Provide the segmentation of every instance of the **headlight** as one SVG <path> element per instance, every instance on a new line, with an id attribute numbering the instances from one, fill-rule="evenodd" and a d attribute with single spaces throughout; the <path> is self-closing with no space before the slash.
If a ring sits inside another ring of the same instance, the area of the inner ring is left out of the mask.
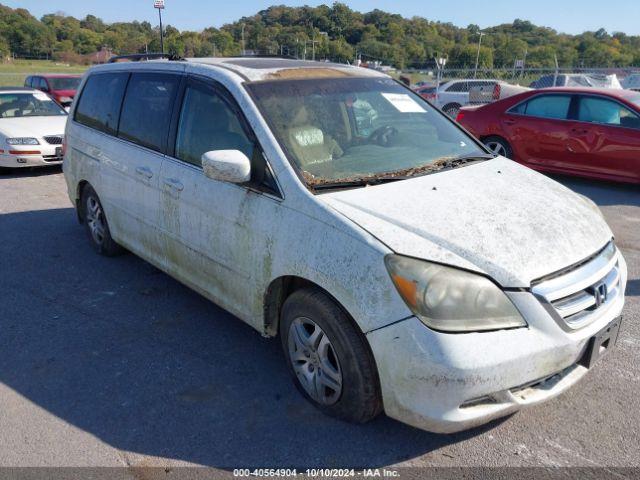
<path id="1" fill-rule="evenodd" d="M 35 138 L 6 138 L 6 143 L 10 145 L 38 145 L 39 141 Z"/>
<path id="2" fill-rule="evenodd" d="M 526 323 L 513 304 L 501 289 L 487 278 L 461 270 L 397 255 L 387 255 L 385 259 L 386 266 L 399 293 L 413 313 L 425 324 L 432 329 L 447 332 L 459 332 L 482 331 L 521 327 L 526 327 Z"/>

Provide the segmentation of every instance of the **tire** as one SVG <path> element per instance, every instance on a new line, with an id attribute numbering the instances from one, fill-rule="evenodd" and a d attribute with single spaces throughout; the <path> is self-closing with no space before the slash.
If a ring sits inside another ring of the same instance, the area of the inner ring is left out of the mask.
<path id="1" fill-rule="evenodd" d="M 452 118 L 455 119 L 460 111 L 461 105 L 456 103 L 450 103 L 445 105 L 442 109 L 442 111 Z"/>
<path id="2" fill-rule="evenodd" d="M 328 295 L 316 288 L 306 288 L 297 291 L 287 298 L 283 306 L 279 330 L 283 349 L 295 384 L 304 397 L 325 414 L 341 420 L 353 423 L 366 423 L 380 414 L 382 410 L 381 394 L 376 366 L 365 337 L 346 314 Z M 310 344 L 315 339 L 315 346 Z"/>
<path id="3" fill-rule="evenodd" d="M 80 203 L 80 215 L 90 242 L 98 254 L 110 257 L 116 256 L 123 253 L 125 250 L 112 239 L 110 232 L 107 219 L 98 196 L 95 191 L 90 185 L 86 185 L 82 192 Z"/>
<path id="4" fill-rule="evenodd" d="M 497 154 L 510 159 L 513 159 L 513 151 L 509 143 L 504 138 L 497 136 L 491 136 L 483 139 L 484 145 L 495 154 Z"/>

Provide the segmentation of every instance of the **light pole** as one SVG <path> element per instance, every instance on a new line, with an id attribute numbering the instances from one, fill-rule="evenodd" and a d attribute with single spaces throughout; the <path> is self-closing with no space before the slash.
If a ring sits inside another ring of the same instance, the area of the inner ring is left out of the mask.
<path id="1" fill-rule="evenodd" d="M 242 56 L 246 55 L 245 54 L 245 25 L 243 22 L 241 30 L 242 52 Z"/>
<path id="2" fill-rule="evenodd" d="M 477 76 L 477 73 L 479 61 L 480 52 L 482 40 L 482 37 L 487 34 L 480 32 L 479 33 L 480 37 L 479 38 L 477 54 L 475 65 L 474 76 L 474 80 Z"/>
<path id="3" fill-rule="evenodd" d="M 159 14 L 160 32 L 161 53 L 164 53 L 163 29 L 161 12 L 165 7 L 165 0 L 154 0 L 154 8 L 156 8 L 157 9 Z"/>

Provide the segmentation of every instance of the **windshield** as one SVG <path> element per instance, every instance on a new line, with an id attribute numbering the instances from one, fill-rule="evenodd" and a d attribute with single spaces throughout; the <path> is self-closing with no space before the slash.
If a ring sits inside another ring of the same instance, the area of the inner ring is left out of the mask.
<path id="1" fill-rule="evenodd" d="M 48 82 L 50 86 L 51 90 L 57 91 L 70 90 L 77 90 L 81 80 L 81 78 L 48 78 Z"/>
<path id="2" fill-rule="evenodd" d="M 390 79 L 336 78 L 263 82 L 251 84 L 247 86 L 288 157 L 310 186 L 397 174 L 408 176 L 420 174 L 446 160 L 486 154 L 475 142 L 425 101 Z"/>
<path id="3" fill-rule="evenodd" d="M 45 94 L 40 92 L 35 93 L 20 93 L 0 94 L 0 118 L 32 117 L 41 116 L 54 116 L 67 115 L 66 111 Z"/>

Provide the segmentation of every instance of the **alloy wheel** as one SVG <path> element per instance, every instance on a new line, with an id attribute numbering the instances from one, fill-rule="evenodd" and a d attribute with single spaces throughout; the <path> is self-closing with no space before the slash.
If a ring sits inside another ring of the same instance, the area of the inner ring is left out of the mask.
<path id="1" fill-rule="evenodd" d="M 485 144 L 488 149 L 495 154 L 498 155 L 505 157 L 507 156 L 507 152 L 505 147 L 502 143 L 493 141 L 490 141 Z"/>
<path id="2" fill-rule="evenodd" d="M 311 398 L 322 405 L 333 405 L 339 400 L 342 390 L 343 374 L 334 348 L 325 332 L 314 322 L 308 318 L 300 317 L 293 320 L 289 328 L 288 343 L 289 355 L 294 371 L 302 386 Z"/>
<path id="3" fill-rule="evenodd" d="M 103 212 L 99 202 L 94 196 L 88 196 L 86 204 L 86 210 L 85 219 L 89 227 L 90 232 L 93 239 L 98 245 L 102 245 L 105 237 L 105 228 Z"/>

